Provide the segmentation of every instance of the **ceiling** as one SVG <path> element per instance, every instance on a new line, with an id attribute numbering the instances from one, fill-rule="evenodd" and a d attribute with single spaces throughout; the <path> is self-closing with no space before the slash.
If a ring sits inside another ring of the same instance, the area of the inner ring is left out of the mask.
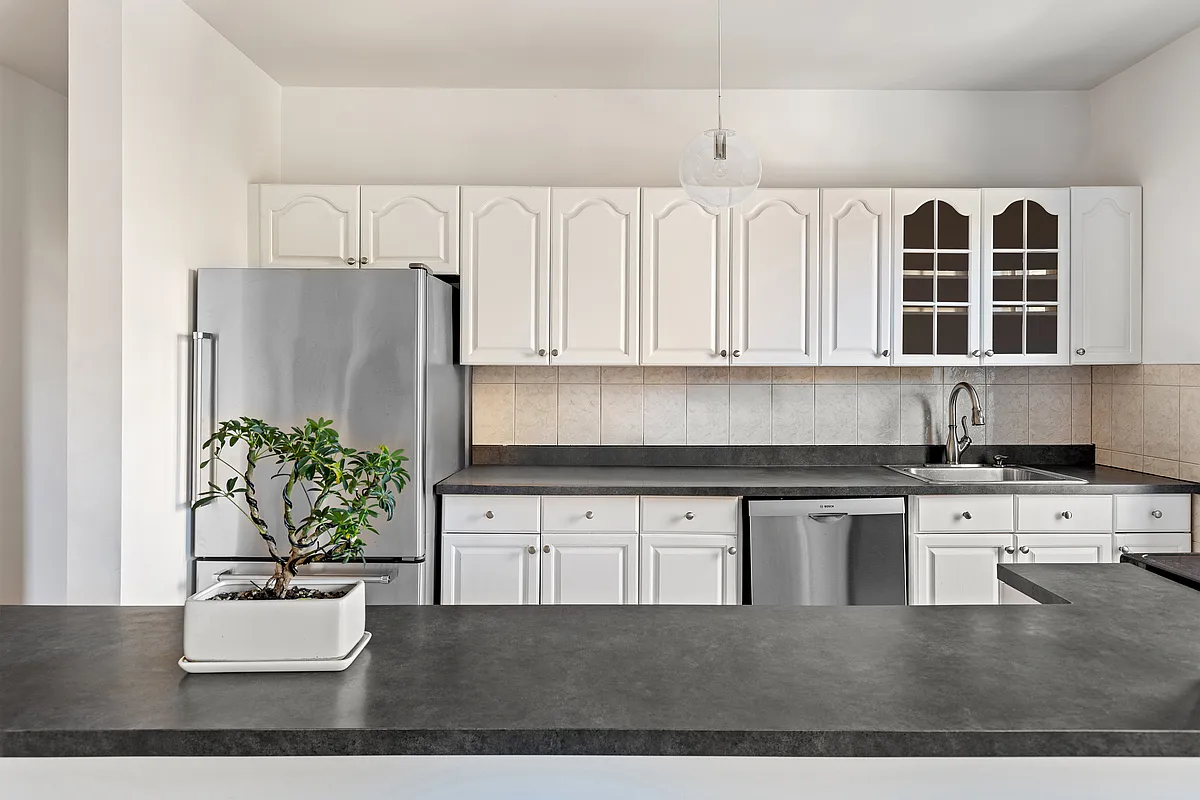
<path id="1" fill-rule="evenodd" d="M 707 88 L 716 80 L 715 0 L 186 0 L 198 13 L 284 86 L 384 86 L 534 88 Z M 1193 0 L 813 0 L 724 0 L 725 85 L 737 88 L 868 89 L 1090 89 L 1200 24 L 1200 2 Z"/>
<path id="2" fill-rule="evenodd" d="M 67 0 L 0 0 L 0 65 L 8 67 L 62 94 L 67 94 Z"/>

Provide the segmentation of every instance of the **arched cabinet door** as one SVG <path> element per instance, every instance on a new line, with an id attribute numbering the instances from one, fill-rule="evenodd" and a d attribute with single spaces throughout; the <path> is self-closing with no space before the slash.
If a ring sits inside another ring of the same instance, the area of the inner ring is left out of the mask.
<path id="1" fill-rule="evenodd" d="M 767 189 L 756 191 L 743 205 L 731 209 L 730 226 L 731 302 L 730 363 L 736 366 L 816 365 L 818 358 L 820 192 L 815 189 Z"/>
<path id="2" fill-rule="evenodd" d="M 729 294 L 728 242 L 729 212 L 713 213 L 689 198 L 682 189 L 648 188 L 643 190 L 641 237 L 641 300 L 642 316 L 641 337 L 642 365 L 698 365 L 719 366 L 729 363 L 728 298 Z"/>
<path id="3" fill-rule="evenodd" d="M 412 264 L 422 264 L 435 274 L 457 275 L 459 270 L 459 186 L 361 186 L 361 245 L 360 266 L 375 268 L 407 268 Z"/>
<path id="4" fill-rule="evenodd" d="M 985 189 L 983 194 L 982 297 L 982 356 L 986 365 L 1070 364 L 1070 189 Z"/>
<path id="5" fill-rule="evenodd" d="M 1142 356 L 1142 187 L 1076 187 L 1071 190 L 1072 288 L 1071 355 L 1074 364 L 1117 364 L 1140 363 Z"/>
<path id="6" fill-rule="evenodd" d="M 979 364 L 982 357 L 980 342 L 979 254 L 980 250 L 980 189 L 897 189 L 894 193 L 894 315 L 894 365 L 966 366 Z"/>
<path id="7" fill-rule="evenodd" d="M 263 184 L 256 186 L 259 198 L 258 231 L 259 244 L 258 265 L 262 267 L 339 267 L 354 268 L 358 266 L 359 248 L 359 186 Z"/>
<path id="8" fill-rule="evenodd" d="M 549 364 L 549 223 L 550 189 L 537 187 L 462 187 L 461 328 L 461 364 Z"/>
<path id="9" fill-rule="evenodd" d="M 821 340 L 821 364 L 829 366 L 882 366 L 892 363 L 892 189 L 879 189 L 825 189 L 821 197 L 822 239 L 821 279 L 822 283 Z"/>

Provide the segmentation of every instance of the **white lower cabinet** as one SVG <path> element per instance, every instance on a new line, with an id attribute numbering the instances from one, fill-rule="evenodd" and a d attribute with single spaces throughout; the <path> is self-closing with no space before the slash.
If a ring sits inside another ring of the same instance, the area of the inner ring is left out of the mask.
<path id="1" fill-rule="evenodd" d="M 637 604 L 639 600 L 638 549 L 638 533 L 544 533 L 542 537 L 541 572 L 541 604 Z"/>
<path id="2" fill-rule="evenodd" d="M 641 587 L 643 604 L 739 605 L 737 535 L 649 533 L 641 536 Z"/>
<path id="3" fill-rule="evenodd" d="M 1108 533 L 1078 534 L 1037 533 L 1026 534 L 1022 533 L 1016 536 L 1016 563 L 1088 564 L 1109 563 L 1112 559 L 1112 535 Z"/>
<path id="4" fill-rule="evenodd" d="M 1147 532 L 1143 533 L 1117 533 L 1113 537 L 1112 561 L 1119 562 L 1122 555 L 1126 554 L 1149 553 L 1190 553 L 1192 544 L 1190 533 L 1168 533 Z"/>
<path id="5" fill-rule="evenodd" d="M 539 534 L 471 533 L 444 533 L 442 538 L 441 601 L 443 605 L 492 604 L 532 605 L 539 603 Z"/>
<path id="6" fill-rule="evenodd" d="M 910 603 L 921 605 L 997 604 L 1000 600 L 1000 585 L 997 575 L 997 564 L 1013 562 L 1013 535 L 1005 533 L 964 533 L 960 534 L 917 534 L 910 537 Z"/>

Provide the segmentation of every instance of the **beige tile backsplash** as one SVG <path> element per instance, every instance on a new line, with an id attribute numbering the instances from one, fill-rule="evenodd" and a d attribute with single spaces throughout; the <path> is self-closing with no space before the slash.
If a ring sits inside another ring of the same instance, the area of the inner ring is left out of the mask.
<path id="1" fill-rule="evenodd" d="M 984 402 L 988 425 L 969 430 L 976 442 L 1003 444 L 1050 443 L 1090 443 L 1094 432 L 1090 367 L 987 368 L 633 367 L 478 367 L 473 370 L 473 443 L 500 445 L 565 444 L 679 445 L 854 444 L 938 444 L 945 440 L 945 403 L 952 385 L 960 379 L 974 382 Z M 970 413 L 966 397 L 960 399 L 959 416 Z"/>

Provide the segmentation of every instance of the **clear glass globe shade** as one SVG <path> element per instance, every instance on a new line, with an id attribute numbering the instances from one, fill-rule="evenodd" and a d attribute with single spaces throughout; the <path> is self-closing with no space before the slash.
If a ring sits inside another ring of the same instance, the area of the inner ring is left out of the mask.
<path id="1" fill-rule="evenodd" d="M 729 129 L 712 129 L 699 134 L 688 143 L 680 157 L 679 174 L 681 184 L 691 198 L 707 208 L 719 210 L 742 204 L 760 184 L 762 170 L 761 159 L 750 142 Z M 724 158 L 718 158 L 718 133 L 724 134 Z"/>

